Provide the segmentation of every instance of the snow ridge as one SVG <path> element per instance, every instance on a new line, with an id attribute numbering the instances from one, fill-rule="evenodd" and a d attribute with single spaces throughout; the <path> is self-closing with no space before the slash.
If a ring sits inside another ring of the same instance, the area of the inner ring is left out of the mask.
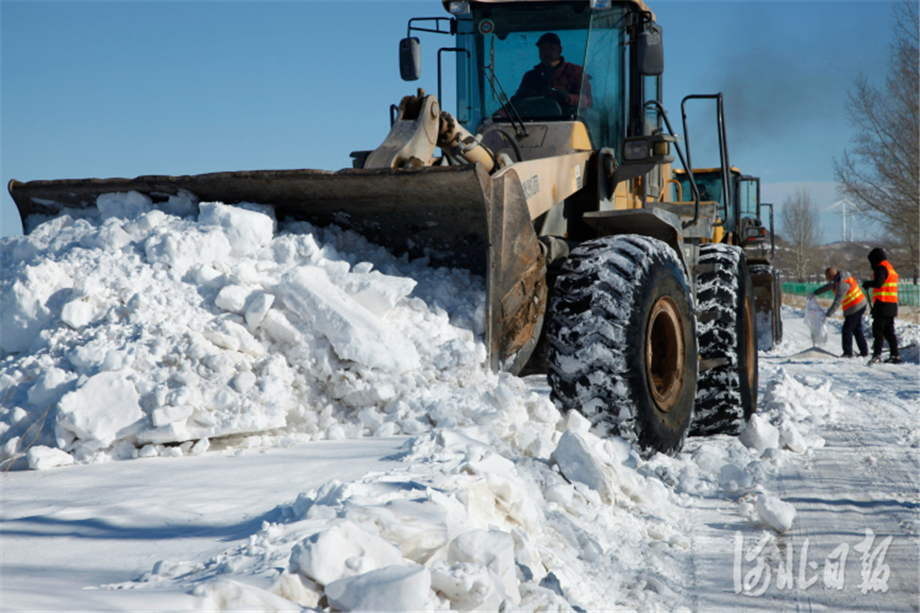
<path id="1" fill-rule="evenodd" d="M 5 241 L 0 249 L 3 268 L 12 272 L 2 278 L 3 309 L 0 374 L 8 407 L 21 418 L 0 421 L 4 444 L 29 432 L 28 444 L 63 449 L 80 462 L 188 453 L 200 442 L 246 434 L 272 439 L 316 440 L 425 432 L 435 424 L 470 424 L 476 422 L 478 391 L 459 401 L 457 412 L 428 411 L 435 388 L 464 388 L 493 378 L 482 366 L 485 355 L 480 321 L 484 308 L 483 280 L 463 271 L 430 271 L 425 263 L 400 260 L 352 233 L 295 223 L 277 233 L 271 207 L 234 207 L 203 202 L 198 220 L 154 210 L 146 197 L 135 194 L 107 195 L 96 219 L 54 218 L 30 234 Z M 101 398 L 96 391 L 116 380 L 125 392 Z M 2 459 L 23 453 L 27 445 L 16 443 Z M 170 208 L 186 213 L 193 204 L 178 200 Z"/>

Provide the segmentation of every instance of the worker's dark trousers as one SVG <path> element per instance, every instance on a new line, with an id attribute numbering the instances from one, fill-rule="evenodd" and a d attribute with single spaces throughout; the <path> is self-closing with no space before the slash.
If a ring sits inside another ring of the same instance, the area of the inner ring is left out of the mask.
<path id="1" fill-rule="evenodd" d="M 873 349 L 873 356 L 880 356 L 882 351 L 884 341 L 888 342 L 890 350 L 890 356 L 895 358 L 899 356 L 894 324 L 894 317 L 886 317 L 874 316 L 872 329 L 874 338 Z"/>
<path id="2" fill-rule="evenodd" d="M 862 320 L 865 308 L 857 313 L 845 317 L 842 329 L 842 343 L 843 355 L 846 357 L 852 357 L 852 343 L 854 336 L 861 356 L 868 356 L 868 345 L 863 332 L 862 325 Z"/>

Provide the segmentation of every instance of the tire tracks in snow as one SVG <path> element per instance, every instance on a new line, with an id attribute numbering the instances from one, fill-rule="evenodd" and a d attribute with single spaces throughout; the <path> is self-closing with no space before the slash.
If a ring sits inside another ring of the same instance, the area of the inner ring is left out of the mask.
<path id="1" fill-rule="evenodd" d="M 862 370 L 865 366 L 834 361 L 800 363 L 777 360 L 793 377 L 811 384 L 829 379 L 838 405 L 816 431 L 825 439 L 825 447 L 786 463 L 763 483 L 769 491 L 797 507 L 796 521 L 790 531 L 779 536 L 743 519 L 735 502 L 718 495 L 698 498 L 691 511 L 694 533 L 687 567 L 688 603 L 692 611 L 847 612 L 895 612 L 920 610 L 920 458 L 917 431 L 920 393 L 916 365 L 906 365 Z M 734 538 L 741 533 L 743 546 L 738 555 Z M 766 540 L 761 551 L 755 551 L 762 538 Z"/>

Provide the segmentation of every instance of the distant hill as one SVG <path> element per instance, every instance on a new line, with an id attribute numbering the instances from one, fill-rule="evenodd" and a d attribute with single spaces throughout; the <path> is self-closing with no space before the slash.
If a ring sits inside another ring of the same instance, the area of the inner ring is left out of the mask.
<path id="1" fill-rule="evenodd" d="M 870 250 L 876 247 L 882 247 L 903 281 L 917 281 L 912 277 L 918 264 L 909 262 L 906 250 L 894 247 L 881 241 L 838 241 L 817 247 L 805 282 L 825 282 L 823 271 L 830 266 L 850 272 L 859 280 L 871 278 L 872 273 L 867 257 Z M 784 281 L 795 281 L 794 266 L 789 243 L 777 234 L 775 238 L 776 242 L 776 254 L 775 265 L 780 271 Z"/>

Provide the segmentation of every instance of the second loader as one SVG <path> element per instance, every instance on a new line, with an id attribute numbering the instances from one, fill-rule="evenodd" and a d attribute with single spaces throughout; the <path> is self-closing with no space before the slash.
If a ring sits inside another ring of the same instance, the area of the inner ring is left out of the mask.
<path id="1" fill-rule="evenodd" d="M 739 433 L 757 406 L 757 360 L 754 288 L 742 248 L 720 240 L 725 222 L 720 203 L 702 198 L 661 104 L 664 63 L 662 29 L 642 0 L 514 1 L 444 0 L 449 17 L 410 19 L 408 37 L 400 41 L 400 71 L 406 81 L 420 76 L 420 43 L 413 31 L 451 35 L 454 45 L 440 50 L 456 55 L 457 114 L 445 113 L 438 98 L 420 90 L 393 109 L 391 131 L 379 148 L 353 153 L 353 167 L 336 172 L 308 170 L 226 172 L 191 176 L 13 182 L 8 186 L 28 230 L 38 219 L 70 209 L 92 209 L 100 193 L 138 191 L 160 202 L 181 191 L 207 202 L 274 204 L 277 215 L 350 228 L 398 253 L 430 258 L 433 265 L 468 268 L 486 279 L 486 340 L 491 368 L 516 373 L 546 372 L 554 403 L 563 411 L 575 409 L 589 418 L 598 434 L 623 436 L 646 453 L 679 451 L 687 434 Z M 722 183 L 728 186 L 730 173 L 721 94 L 688 96 L 683 104 L 703 102 L 717 107 Z M 666 200 L 675 152 L 683 160 L 689 189 L 685 199 Z"/>
<path id="2" fill-rule="evenodd" d="M 723 223 L 717 231 L 716 241 L 742 247 L 753 282 L 758 335 L 758 349 L 771 350 L 782 341 L 783 331 L 781 312 L 782 300 L 782 284 L 778 270 L 775 265 L 775 248 L 773 214 L 773 204 L 760 202 L 760 178 L 742 174 L 738 168 L 732 166 L 729 173 L 730 181 L 727 192 L 722 191 L 722 173 L 720 168 L 693 169 L 693 177 L 700 191 L 712 195 L 712 199 L 721 207 Z M 692 201 L 692 192 L 686 172 L 679 169 L 674 171 L 671 181 L 673 192 L 672 197 L 677 201 Z M 769 230 L 761 220 L 761 210 L 769 206 Z M 771 245 L 767 248 L 766 237 L 769 232 Z"/>

